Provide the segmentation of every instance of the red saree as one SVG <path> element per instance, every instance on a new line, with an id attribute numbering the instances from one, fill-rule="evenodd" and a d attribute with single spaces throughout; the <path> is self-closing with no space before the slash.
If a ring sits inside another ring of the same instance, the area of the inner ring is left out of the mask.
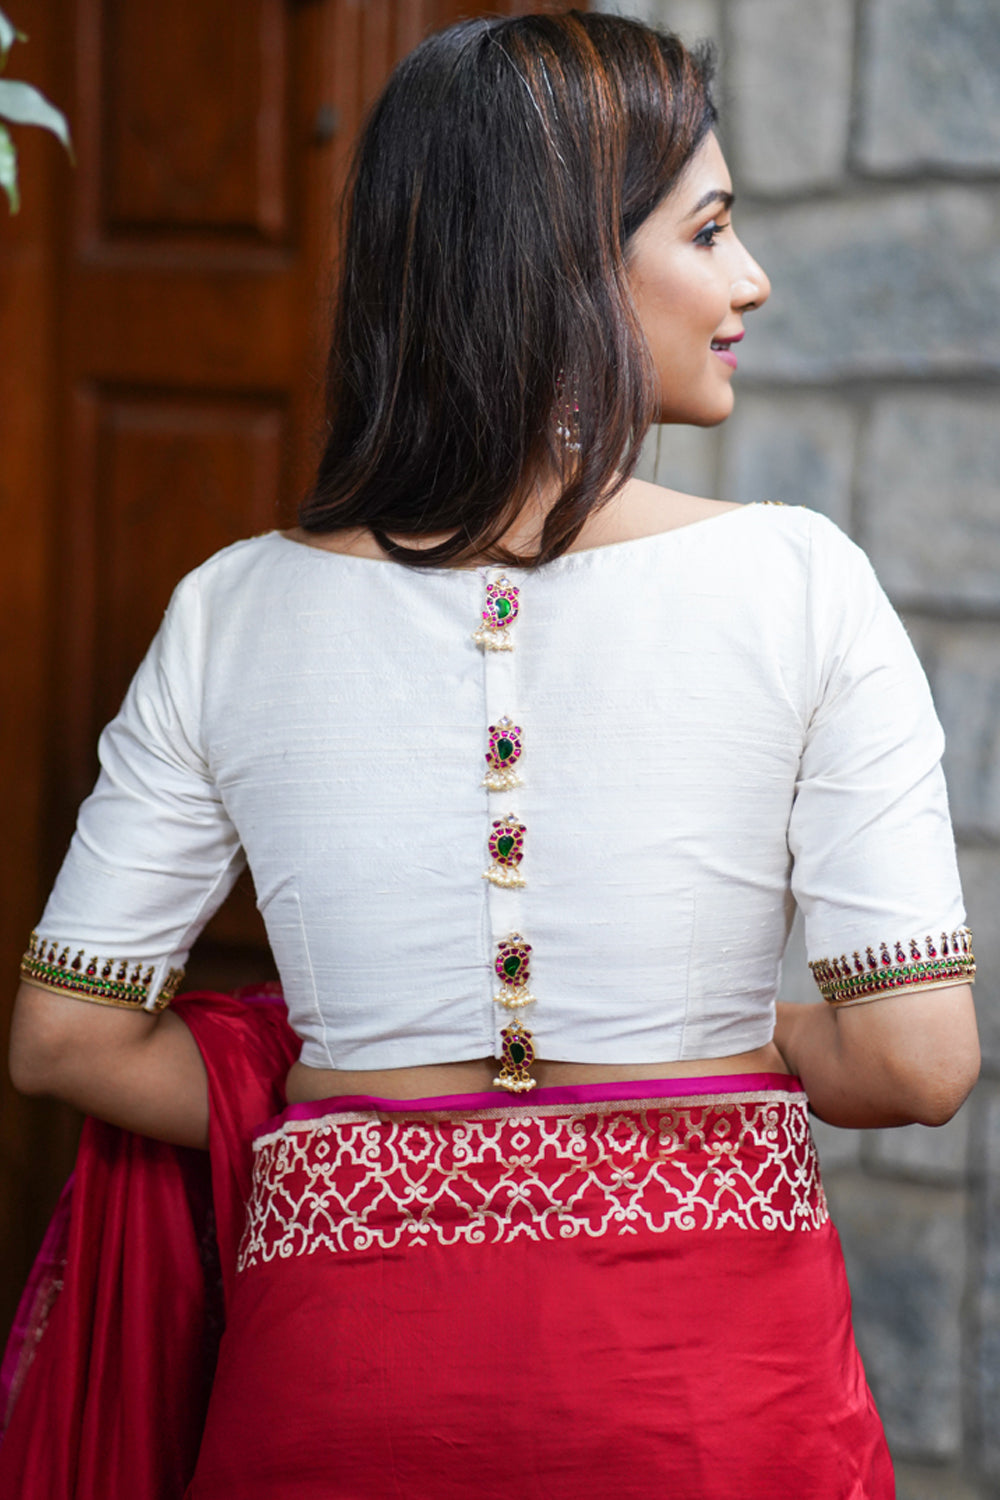
<path id="1" fill-rule="evenodd" d="M 397 1500 L 607 1500 L 735 1500 L 892 1500 L 892 1467 L 855 1346 L 839 1239 L 828 1217 L 801 1086 L 784 1075 L 753 1075 L 538 1090 L 527 1099 L 479 1095 L 407 1103 L 348 1098 L 292 1107 L 257 1131 L 252 1192 L 204 1440 L 189 1500 Z"/>
<path id="2" fill-rule="evenodd" d="M 249 1140 L 254 1125 L 282 1103 L 284 1077 L 299 1048 L 279 1005 L 205 994 L 178 1001 L 177 1008 L 196 1037 L 208 1069 L 212 1103 L 211 1174 L 208 1155 L 164 1145 L 88 1118 L 84 1125 L 74 1176 L 59 1208 L 19 1309 L 3 1370 L 5 1432 L 0 1448 L 1 1500 L 180 1500 L 194 1469 L 223 1321 L 222 1282 L 231 1282 L 250 1174 Z"/>
<path id="3" fill-rule="evenodd" d="M 207 1063 L 211 1094 L 211 1186 L 207 1159 L 87 1122 L 67 1217 L 57 1218 L 19 1319 L 21 1338 L 3 1367 L 14 1397 L 0 1456 L 1 1500 L 397 1500 L 605 1500 L 734 1500 L 893 1500 L 892 1468 L 855 1347 L 839 1243 L 827 1216 L 801 1090 L 794 1079 L 769 1075 L 543 1090 L 526 1099 L 486 1096 L 418 1101 L 334 1100 L 275 1111 L 297 1045 L 279 1007 L 201 995 L 179 1005 Z"/>

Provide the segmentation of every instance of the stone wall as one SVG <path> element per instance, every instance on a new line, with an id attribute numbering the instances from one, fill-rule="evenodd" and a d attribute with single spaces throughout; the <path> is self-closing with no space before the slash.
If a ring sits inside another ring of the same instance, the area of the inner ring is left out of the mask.
<path id="1" fill-rule="evenodd" d="M 717 432 L 663 428 L 651 435 L 644 471 L 670 485 L 721 498 L 799 502 L 829 514 L 865 547 L 904 618 L 928 672 L 948 738 L 946 765 L 980 973 L 977 995 L 984 1049 L 983 1078 L 968 1104 L 948 1126 L 863 1133 L 816 1129 L 832 1205 L 845 1244 L 859 1339 L 896 1459 L 901 1500 L 983 1500 L 1000 1490 L 1000 0 L 629 0 L 597 6 L 671 26 L 689 40 L 709 36 L 720 46 L 721 135 L 735 178 L 739 232 L 770 273 L 774 293 L 766 311 L 749 317 L 734 417 Z M 789 998 L 812 998 L 797 934 L 784 967 Z"/>

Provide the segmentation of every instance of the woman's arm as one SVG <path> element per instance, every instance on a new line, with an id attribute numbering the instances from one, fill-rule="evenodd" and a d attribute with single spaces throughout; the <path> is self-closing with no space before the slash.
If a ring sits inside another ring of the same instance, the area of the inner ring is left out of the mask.
<path id="1" fill-rule="evenodd" d="M 27 982 L 21 984 L 16 999 L 11 1033 L 10 1072 L 15 1088 L 28 1095 L 50 1095 L 104 1121 L 173 1144 L 206 1149 L 208 1144 L 208 1085 L 206 1071 L 193 1036 L 180 1018 L 167 1009 L 158 1015 L 124 1010 L 51 993 Z"/>
<path id="2" fill-rule="evenodd" d="M 941 1125 L 951 1118 L 967 1097 L 979 1076 L 980 1056 L 971 986 L 959 984 L 944 988 L 912 991 L 838 1009 L 824 1002 L 807 1005 L 778 1003 L 775 1041 L 791 1071 L 800 1077 L 816 1116 L 835 1126 L 861 1128 L 910 1124 Z"/>

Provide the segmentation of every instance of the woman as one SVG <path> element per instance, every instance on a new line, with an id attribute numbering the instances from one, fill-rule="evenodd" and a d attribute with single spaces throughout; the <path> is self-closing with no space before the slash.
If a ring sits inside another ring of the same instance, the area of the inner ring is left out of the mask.
<path id="1" fill-rule="evenodd" d="M 768 278 L 736 238 L 704 57 L 634 22 L 576 14 L 465 23 L 429 40 L 399 67 L 370 120 L 359 154 L 330 370 L 330 434 L 299 529 L 230 547 L 183 581 L 121 713 L 102 739 L 103 773 L 25 961 L 11 1054 L 15 1082 L 164 1141 L 204 1146 L 228 1106 L 225 1079 L 193 1005 L 186 1025 L 166 1008 L 192 941 L 249 860 L 301 1053 L 287 1075 L 287 1110 L 257 1129 L 245 1230 L 228 1285 L 225 1334 L 192 1496 L 498 1496 L 873 1497 L 892 1495 L 891 1466 L 854 1347 L 839 1248 L 822 1197 L 805 1111 L 850 1127 L 947 1120 L 978 1071 L 969 946 L 940 769 L 941 735 L 914 652 L 859 551 L 823 518 L 793 508 L 739 507 L 664 490 L 629 477 L 651 420 L 712 425 L 727 417 L 744 318 L 768 298 Z M 773 1009 L 793 895 L 823 1001 Z"/>

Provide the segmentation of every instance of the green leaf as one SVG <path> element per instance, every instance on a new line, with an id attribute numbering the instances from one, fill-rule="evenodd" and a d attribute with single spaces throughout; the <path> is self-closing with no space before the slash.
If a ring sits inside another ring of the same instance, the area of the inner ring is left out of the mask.
<path id="1" fill-rule="evenodd" d="M 9 50 L 15 41 L 26 41 L 27 37 L 16 29 L 4 12 L 0 9 L 0 71 L 4 67 Z"/>
<path id="2" fill-rule="evenodd" d="M 72 150 L 67 122 L 63 114 L 51 104 L 39 90 L 24 82 L 0 79 L 0 116 L 13 123 L 32 125 L 48 129 L 58 137 L 72 156 Z"/>
<path id="3" fill-rule="evenodd" d="M 16 149 L 9 133 L 4 126 L 0 124 L 0 186 L 6 193 L 11 213 L 16 214 L 19 209 L 19 194 L 17 172 L 17 158 Z"/>

